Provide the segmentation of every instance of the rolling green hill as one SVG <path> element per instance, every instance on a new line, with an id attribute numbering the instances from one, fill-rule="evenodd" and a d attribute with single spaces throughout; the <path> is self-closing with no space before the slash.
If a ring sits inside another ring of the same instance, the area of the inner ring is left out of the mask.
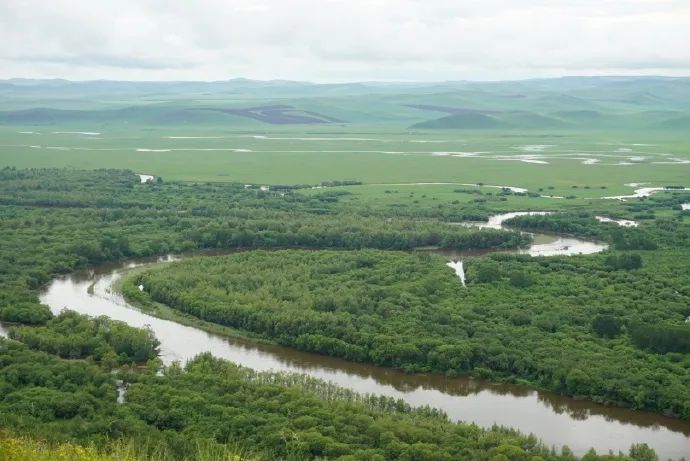
<path id="1" fill-rule="evenodd" d="M 8 80 L 0 82 L 0 125 L 17 125 L 79 123 L 130 124 L 150 126 L 171 125 L 268 126 L 272 125 L 353 124 L 383 125 L 420 129 L 622 129 L 640 129 L 683 130 L 687 128 L 686 117 L 690 117 L 690 78 L 579 77 L 503 82 L 450 82 L 409 84 L 372 82 L 333 84 L 316 84 L 307 82 L 234 80 L 214 82 L 118 82 L 114 81 L 74 82 L 59 80 Z"/>
<path id="2" fill-rule="evenodd" d="M 410 128 L 429 129 L 484 129 L 507 128 L 509 125 L 492 116 L 479 113 L 459 113 L 428 121 L 415 124 Z"/>

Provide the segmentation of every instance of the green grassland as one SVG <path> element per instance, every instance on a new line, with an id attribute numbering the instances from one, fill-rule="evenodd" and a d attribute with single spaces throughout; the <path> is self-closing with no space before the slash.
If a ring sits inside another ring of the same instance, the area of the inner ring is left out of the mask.
<path id="1" fill-rule="evenodd" d="M 627 183 L 647 183 L 651 186 L 686 183 L 690 172 L 690 90 L 689 79 L 639 79 L 574 78 L 517 82 L 413 84 L 362 84 L 318 85 L 295 82 L 272 82 L 154 83 L 31 81 L 0 82 L 0 166 L 87 168 L 126 168 L 176 181 L 235 181 L 256 184 L 317 184 L 325 180 L 357 180 L 370 184 L 433 182 L 474 183 L 515 186 L 550 195 L 571 196 L 581 199 L 633 192 Z"/>
<path id="2" fill-rule="evenodd" d="M 523 187 L 535 192 L 542 187 L 550 195 L 573 195 L 582 198 L 631 193 L 633 189 L 623 184 L 647 182 L 651 185 L 685 184 L 690 176 L 690 166 L 670 159 L 690 160 L 690 139 L 662 137 L 658 135 L 618 136 L 580 133 L 561 138 L 544 138 L 538 134 L 515 137 L 505 133 L 453 133 L 365 132 L 352 127 L 309 129 L 298 127 L 268 131 L 231 132 L 224 128 L 211 129 L 187 128 L 183 130 L 157 127 L 110 131 L 107 127 L 80 126 L 80 130 L 104 133 L 98 136 L 74 134 L 22 134 L 17 131 L 34 131 L 37 127 L 0 127 L 0 165 L 22 167 L 125 168 L 162 177 L 167 180 L 200 181 L 233 181 L 262 184 L 317 184 L 325 180 L 358 180 L 370 184 L 385 184 L 429 182 L 479 183 Z M 221 136 L 213 139 L 170 139 L 169 136 Z M 543 151 L 527 153 L 519 149 L 547 145 Z M 373 140 L 321 140 L 328 137 L 367 138 Z M 461 157 L 461 152 L 487 152 L 473 157 Z M 584 164 L 587 158 L 600 160 L 598 164 Z M 530 163 L 523 160 L 534 160 L 548 163 Z M 320 140 L 289 139 L 312 137 Z M 266 139 L 253 136 L 263 136 L 282 139 Z M 630 146 L 643 143 L 653 146 Z"/>

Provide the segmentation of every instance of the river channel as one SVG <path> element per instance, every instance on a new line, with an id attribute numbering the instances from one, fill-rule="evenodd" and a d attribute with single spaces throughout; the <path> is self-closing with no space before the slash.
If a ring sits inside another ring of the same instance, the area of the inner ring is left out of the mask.
<path id="1" fill-rule="evenodd" d="M 495 424 L 516 428 L 525 433 L 533 433 L 549 446 L 567 445 L 577 454 L 582 455 L 592 446 L 600 453 L 627 451 L 631 444 L 645 442 L 656 450 L 662 460 L 690 455 L 690 422 L 667 417 L 657 414 L 601 405 L 524 387 L 464 378 L 449 378 L 439 375 L 409 375 L 398 370 L 354 363 L 330 357 L 297 351 L 291 348 L 264 344 L 212 334 L 196 328 L 157 318 L 142 312 L 130 305 L 114 290 L 114 284 L 130 269 L 146 264 L 170 262 L 178 258 L 171 256 L 99 266 L 54 279 L 41 294 L 40 298 L 55 314 L 66 307 L 88 315 L 105 315 L 137 327 L 149 326 L 161 342 L 160 353 L 164 363 L 188 360 L 200 353 L 209 351 L 215 355 L 253 369 L 296 372 L 327 380 L 362 393 L 380 394 L 402 399 L 414 406 L 426 405 L 443 409 L 452 420 L 470 422 L 485 427 Z M 542 255 L 550 247 L 549 254 L 589 253 L 603 250 L 606 245 L 565 237 L 536 235 L 534 245 L 519 252 Z M 459 261 L 472 254 L 455 253 L 448 259 Z M 578 241 L 582 251 L 575 251 Z"/>

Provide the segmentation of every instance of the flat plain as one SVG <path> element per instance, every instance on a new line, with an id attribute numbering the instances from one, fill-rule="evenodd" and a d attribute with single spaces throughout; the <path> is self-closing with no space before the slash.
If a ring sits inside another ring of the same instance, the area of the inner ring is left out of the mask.
<path id="1" fill-rule="evenodd" d="M 463 83 L 410 86 L 400 85 L 322 85 L 238 82 L 190 85 L 181 93 L 142 84 L 67 84 L 53 88 L 25 83 L 23 91 L 0 91 L 4 111 L 0 111 L 0 164 L 19 167 L 124 168 L 177 181 L 241 182 L 251 184 L 319 184 L 323 181 L 356 180 L 370 185 L 438 183 L 509 185 L 545 195 L 582 199 L 632 193 L 636 186 L 682 185 L 690 175 L 690 118 L 684 100 L 690 100 L 687 79 L 582 79 L 489 83 Z M 452 121 L 439 124 L 429 122 L 450 117 Z"/>

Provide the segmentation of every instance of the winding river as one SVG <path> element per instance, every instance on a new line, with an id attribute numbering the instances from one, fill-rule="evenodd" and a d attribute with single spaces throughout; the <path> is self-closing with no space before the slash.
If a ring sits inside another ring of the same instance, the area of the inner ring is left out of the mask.
<path id="1" fill-rule="evenodd" d="M 656 414 L 600 405 L 523 387 L 463 378 L 448 378 L 438 375 L 409 375 L 397 370 L 349 362 L 335 358 L 297 351 L 290 348 L 225 337 L 146 314 L 129 305 L 114 289 L 114 285 L 128 270 L 142 265 L 176 260 L 172 255 L 161 258 L 143 259 L 120 264 L 105 265 L 54 279 L 41 294 L 41 301 L 55 313 L 66 307 L 88 315 L 105 315 L 137 327 L 150 326 L 161 342 L 161 357 L 166 364 L 179 359 L 183 362 L 202 352 L 210 351 L 215 355 L 256 370 L 269 370 L 305 373 L 363 393 L 381 394 L 402 399 L 415 406 L 426 405 L 443 409 L 451 419 L 472 422 L 485 427 L 495 424 L 516 428 L 526 433 L 533 433 L 548 445 L 568 445 L 575 453 L 582 455 L 592 446 L 600 453 L 626 451 L 632 443 L 646 442 L 657 451 L 661 459 L 678 458 L 690 454 L 690 422 L 666 417 Z M 605 246 L 572 238 L 536 235 L 534 245 L 519 251 L 531 254 L 568 254 L 601 251 Z M 468 253 L 455 253 L 455 259 L 461 261 Z M 501 219 L 492 223 L 499 226 L 506 216 Z"/>
<path id="2" fill-rule="evenodd" d="M 587 254 L 600 252 L 604 250 L 608 247 L 605 243 L 585 240 L 574 237 L 555 234 L 535 233 L 529 233 L 533 238 L 533 243 L 527 247 L 523 248 L 519 248 L 512 251 L 521 254 L 528 254 L 532 256 L 545 256 Z M 489 218 L 487 222 L 462 222 L 457 224 L 465 226 L 493 229 L 505 229 L 504 222 L 509 219 L 520 216 L 533 215 L 544 215 L 552 213 L 547 211 L 522 211 L 520 212 L 512 212 L 494 215 Z M 482 252 L 486 253 L 492 250 Z"/>

